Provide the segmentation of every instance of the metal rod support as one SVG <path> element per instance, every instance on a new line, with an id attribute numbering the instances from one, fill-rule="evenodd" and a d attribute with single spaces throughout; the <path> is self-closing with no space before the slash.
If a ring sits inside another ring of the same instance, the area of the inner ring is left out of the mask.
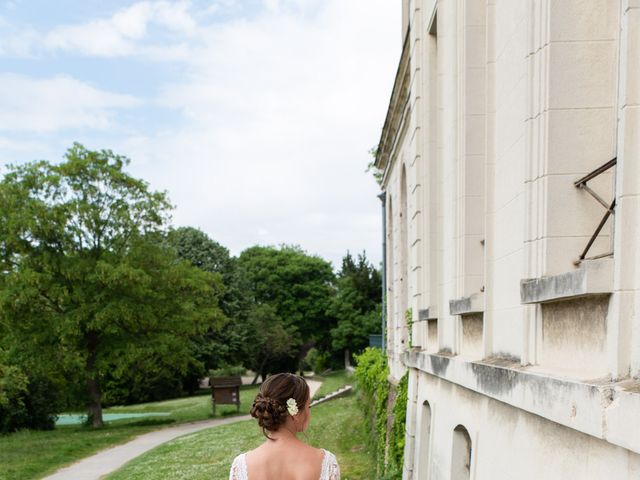
<path id="1" fill-rule="evenodd" d="M 586 191 L 594 197 L 605 209 L 610 210 L 610 206 L 595 192 L 589 187 L 586 184 L 582 184 L 578 187 Z M 614 211 L 610 211 L 610 213 L 614 214 Z"/>
<path id="2" fill-rule="evenodd" d="M 617 156 L 611 160 L 575 182 L 573 183 L 577 188 L 581 184 L 585 183 L 604 172 L 617 164 Z"/>
<path id="3" fill-rule="evenodd" d="M 594 242 L 596 238 L 599 234 L 614 208 L 615 206 L 615 199 L 614 199 L 609 209 L 605 213 L 596 230 L 590 239 L 582 254 L 579 256 L 580 261 L 583 260 Z"/>

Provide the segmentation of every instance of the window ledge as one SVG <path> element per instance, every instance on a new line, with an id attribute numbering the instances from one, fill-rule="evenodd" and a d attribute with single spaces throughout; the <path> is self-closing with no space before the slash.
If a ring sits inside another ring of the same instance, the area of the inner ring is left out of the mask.
<path id="1" fill-rule="evenodd" d="M 467 297 L 463 297 L 459 299 L 449 300 L 450 315 L 463 315 L 467 314 L 480 313 L 484 312 L 484 293 L 477 293 Z"/>
<path id="2" fill-rule="evenodd" d="M 434 307 L 430 307 L 425 309 L 420 309 L 418 312 L 418 320 L 416 321 L 424 321 L 435 320 L 437 319 L 437 315 L 436 310 Z"/>
<path id="3" fill-rule="evenodd" d="M 591 295 L 611 294 L 613 287 L 613 258 L 604 258 L 600 259 L 583 261 L 577 270 L 557 275 L 530 279 L 521 279 L 520 286 L 521 304 L 528 304 L 544 303 Z"/>

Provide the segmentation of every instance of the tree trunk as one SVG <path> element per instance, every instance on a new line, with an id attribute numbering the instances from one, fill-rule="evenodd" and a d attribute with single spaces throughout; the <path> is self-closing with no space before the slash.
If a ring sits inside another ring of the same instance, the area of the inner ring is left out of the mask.
<path id="1" fill-rule="evenodd" d="M 303 344 L 300 348 L 298 355 L 298 365 L 299 375 L 303 377 L 304 375 L 304 360 L 310 350 L 316 346 L 316 340 L 312 339 Z"/>
<path id="2" fill-rule="evenodd" d="M 256 384 L 257 380 L 261 375 L 262 379 L 263 383 L 266 378 L 265 368 L 268 360 L 268 358 L 264 358 L 259 368 L 257 368 L 256 373 L 256 374 L 252 383 L 252 384 Z"/>
<path id="3" fill-rule="evenodd" d="M 345 349 L 344 354 L 344 361 L 345 369 L 348 369 L 351 365 L 350 361 L 351 357 L 350 354 L 349 349 Z"/>
<path id="4" fill-rule="evenodd" d="M 104 426 L 101 402 L 101 388 L 99 379 L 99 375 L 95 367 L 97 356 L 99 338 L 97 332 L 90 332 L 86 334 L 88 353 L 85 369 L 85 372 L 87 377 L 86 384 L 89 401 L 88 407 L 88 412 L 92 421 L 93 427 L 100 427 Z"/>
<path id="5" fill-rule="evenodd" d="M 93 427 L 100 427 L 104 426 L 101 403 L 101 391 L 99 382 L 97 378 L 88 378 L 86 383 L 89 395 L 88 413 L 92 419 L 92 423 Z"/>

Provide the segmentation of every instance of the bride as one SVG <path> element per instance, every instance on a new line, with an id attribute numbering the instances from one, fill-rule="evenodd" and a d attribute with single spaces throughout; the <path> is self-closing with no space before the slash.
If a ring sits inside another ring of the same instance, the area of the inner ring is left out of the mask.
<path id="1" fill-rule="evenodd" d="M 270 376 L 262 385 L 255 399 L 250 413 L 257 420 L 267 440 L 260 446 L 235 458 L 231 467 L 229 480 L 340 480 L 340 471 L 335 456 L 326 450 L 313 448 L 297 438 L 297 433 L 302 432 L 308 427 L 311 416 L 310 406 L 311 402 L 308 384 L 303 378 L 293 374 L 284 373 Z"/>

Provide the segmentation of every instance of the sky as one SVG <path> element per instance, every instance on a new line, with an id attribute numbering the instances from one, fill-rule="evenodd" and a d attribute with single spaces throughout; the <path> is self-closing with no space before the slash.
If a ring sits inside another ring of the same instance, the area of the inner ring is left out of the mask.
<path id="1" fill-rule="evenodd" d="M 332 262 L 337 269 L 344 254 L 364 251 L 377 266 L 381 260 L 381 209 L 376 182 L 365 170 L 371 158 L 369 150 L 378 143 L 401 50 L 400 3 L 392 0 L 220 0 L 200 1 L 0 0 L 0 175 L 8 165 L 43 159 L 58 163 L 74 141 L 93 149 L 109 149 L 132 159 L 127 172 L 148 182 L 153 190 L 166 191 L 174 207 L 172 225 L 198 227 L 236 255 L 252 245 L 297 245 Z"/>

